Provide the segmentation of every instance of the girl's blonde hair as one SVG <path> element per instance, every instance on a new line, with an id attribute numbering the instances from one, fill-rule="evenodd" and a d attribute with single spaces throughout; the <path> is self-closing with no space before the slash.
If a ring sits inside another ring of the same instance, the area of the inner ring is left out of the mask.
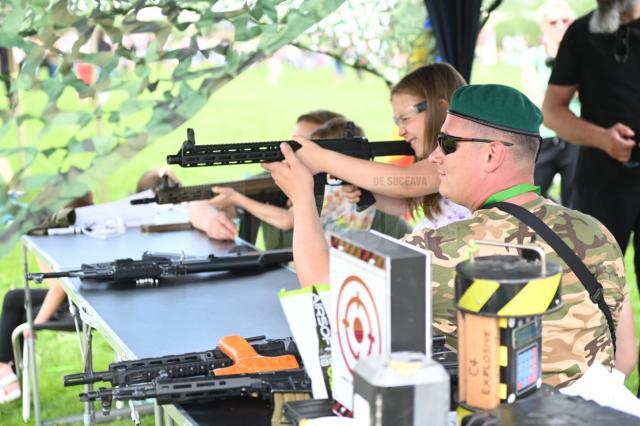
<path id="1" fill-rule="evenodd" d="M 454 67 L 446 63 L 434 63 L 416 69 L 405 76 L 391 89 L 391 97 L 398 94 L 407 94 L 424 100 L 427 105 L 426 113 L 427 117 L 426 126 L 424 130 L 424 153 L 422 158 L 416 158 L 417 161 L 427 158 L 436 147 L 436 137 L 446 117 L 448 104 L 454 91 L 460 87 L 466 85 L 465 80 Z M 436 193 L 406 200 L 412 215 L 422 206 L 426 218 L 431 219 L 441 212 L 439 205 L 440 194 Z"/>

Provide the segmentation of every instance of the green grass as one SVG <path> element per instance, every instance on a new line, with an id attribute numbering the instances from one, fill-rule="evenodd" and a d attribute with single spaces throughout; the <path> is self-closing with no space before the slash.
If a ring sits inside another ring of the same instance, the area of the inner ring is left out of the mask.
<path id="1" fill-rule="evenodd" d="M 213 143 L 283 139 L 290 137 L 297 115 L 312 109 L 330 109 L 343 113 L 363 127 L 371 140 L 388 139 L 394 131 L 386 86 L 381 81 L 366 75 L 361 81 L 351 71 L 339 80 L 330 68 L 311 70 L 298 70 L 285 67 L 280 84 L 272 85 L 267 82 L 268 69 L 264 64 L 252 68 L 216 93 L 201 112 L 180 128 L 162 138 L 114 171 L 105 182 L 94 190 L 99 201 L 115 200 L 133 192 L 137 178 L 147 169 L 163 166 L 165 155 L 176 152 L 185 137 L 187 126 L 195 129 L 198 143 Z M 79 413 L 83 408 L 77 397 L 78 389 L 63 388 L 62 375 L 80 371 L 82 367 L 75 333 L 42 332 L 38 334 L 37 347 L 44 418 Z M 237 179 L 261 171 L 260 166 L 183 169 L 173 167 L 185 185 Z M 0 260 L 0 299 L 8 289 L 23 287 L 21 250 L 17 247 Z M 519 69 L 513 66 L 500 65 L 490 68 L 474 67 L 473 83 L 500 82 L 522 88 Z M 96 334 L 94 341 L 94 369 L 105 369 L 114 359 L 113 352 L 102 338 Z M 5 425 L 21 425 L 21 402 L 0 405 L 0 424 Z M 627 274 L 636 318 L 640 318 L 640 306 L 632 264 L 632 250 L 626 256 Z M 634 390 L 638 380 L 635 374 L 627 382 Z M 29 128 L 30 138 L 36 138 L 38 129 Z M 151 424 L 152 419 L 145 419 L 146 423 Z M 120 424 L 131 424 L 125 420 Z"/>

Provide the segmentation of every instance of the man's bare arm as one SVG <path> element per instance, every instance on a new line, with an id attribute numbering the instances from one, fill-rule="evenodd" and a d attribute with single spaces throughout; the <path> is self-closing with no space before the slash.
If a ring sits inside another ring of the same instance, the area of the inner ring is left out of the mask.
<path id="1" fill-rule="evenodd" d="M 193 226 L 195 228 L 206 233 L 209 238 L 223 240 L 233 240 L 237 235 L 237 229 L 235 225 L 225 212 L 218 210 L 213 206 L 209 205 L 208 201 L 193 201 L 188 204 L 188 210 L 189 220 Z"/>
<path id="2" fill-rule="evenodd" d="M 545 117 L 544 124 L 553 130 L 561 137 L 575 144 L 600 149 L 616 160 L 622 162 L 629 161 L 632 148 L 637 144 L 633 139 L 634 133 L 629 127 L 622 123 L 617 123 L 607 129 L 578 117 L 569 109 L 569 105 L 578 87 L 576 85 L 570 86 L 563 86 L 550 84 L 547 89 L 542 108 Z"/>
<path id="3" fill-rule="evenodd" d="M 629 294 L 624 299 L 617 327 L 615 332 L 617 341 L 616 341 L 615 368 L 625 374 L 625 376 L 630 374 L 635 368 L 638 358 L 636 343 L 636 334 Z"/>
<path id="4" fill-rule="evenodd" d="M 216 186 L 211 189 L 216 196 L 208 202 L 213 205 L 219 208 L 236 207 L 240 207 L 262 221 L 270 224 L 281 230 L 290 230 L 293 226 L 293 213 L 288 209 L 272 205 L 255 200 L 231 188 Z"/>

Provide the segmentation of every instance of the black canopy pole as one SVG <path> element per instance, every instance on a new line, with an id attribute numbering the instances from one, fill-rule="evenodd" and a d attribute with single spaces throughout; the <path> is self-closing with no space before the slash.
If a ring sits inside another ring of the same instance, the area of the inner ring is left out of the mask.
<path id="1" fill-rule="evenodd" d="M 469 81 L 473 62 L 476 43 L 480 27 L 480 17 L 482 0 L 425 0 L 425 4 L 435 34 L 437 46 L 444 60 L 454 66 L 468 82 Z"/>

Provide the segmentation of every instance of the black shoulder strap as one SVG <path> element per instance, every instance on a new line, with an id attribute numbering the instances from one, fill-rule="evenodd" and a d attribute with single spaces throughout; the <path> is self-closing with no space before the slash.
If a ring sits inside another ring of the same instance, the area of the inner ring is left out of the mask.
<path id="1" fill-rule="evenodd" d="M 495 207 L 512 215 L 527 225 L 537 233 L 543 240 L 547 242 L 564 261 L 576 275 L 588 292 L 592 302 L 598 305 L 607 320 L 615 353 L 616 346 L 615 325 L 609 307 L 603 297 L 603 287 L 595 278 L 584 263 L 556 233 L 540 219 L 522 206 L 506 202 L 495 202 L 482 207 L 489 208 Z"/>

